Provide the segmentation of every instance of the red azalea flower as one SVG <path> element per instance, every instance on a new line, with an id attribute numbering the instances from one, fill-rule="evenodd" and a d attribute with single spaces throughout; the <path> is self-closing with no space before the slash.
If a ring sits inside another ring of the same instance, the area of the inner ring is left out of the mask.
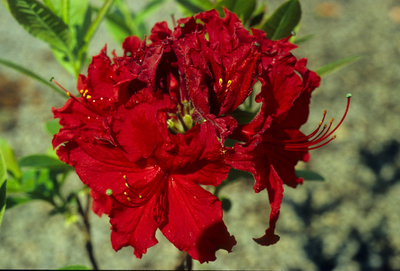
<path id="1" fill-rule="evenodd" d="M 233 149 L 229 151 L 228 163 L 237 169 L 251 172 L 254 176 L 256 181 L 254 189 L 257 193 L 267 188 L 271 208 L 270 219 L 270 224 L 264 236 L 253 240 L 262 245 L 270 245 L 275 243 L 280 239 L 274 232 L 276 222 L 278 218 L 283 195 L 283 184 L 295 187 L 303 182 L 303 178 L 298 178 L 295 173 L 295 167 L 299 160 L 307 162 L 309 158 L 308 150 L 318 148 L 328 143 L 333 139 L 332 134 L 339 127 L 346 115 L 349 105 L 349 98 L 345 114 L 335 129 L 331 130 L 333 118 L 328 127 L 320 128 L 325 118 L 325 114 L 317 129 L 309 135 L 306 136 L 298 130 L 307 120 L 309 112 L 309 104 L 312 91 L 319 86 L 320 77 L 306 68 L 306 60 L 302 59 L 297 61 L 294 56 L 282 49 L 279 53 L 273 53 L 272 57 L 267 55 L 261 60 L 259 80 L 263 83 L 260 94 L 256 98 L 256 102 L 262 102 L 261 109 L 253 120 L 248 124 L 239 126 L 230 137 L 245 143 L 236 143 Z"/>
<path id="2" fill-rule="evenodd" d="M 155 46 L 144 48 L 134 42 L 125 42 L 126 49 L 138 48 L 129 57 L 115 58 L 115 63 L 111 64 L 105 54 L 105 50 L 93 60 L 89 70 L 88 79 L 82 76 L 78 87 L 84 89 L 79 98 L 72 96 L 63 108 L 53 110 L 55 117 L 60 117 L 60 123 L 63 127 L 53 140 L 53 146 L 58 148 L 57 152 L 61 160 L 75 167 L 77 173 L 83 182 L 91 188 L 94 201 L 93 210 L 98 214 L 105 213 L 110 215 L 112 227 L 111 241 L 115 251 L 126 245 L 133 245 L 135 255 L 139 258 L 152 246 L 157 243 L 154 232 L 159 228 L 163 233 L 178 249 L 186 251 L 194 258 L 201 262 L 215 260 L 215 251 L 222 248 L 230 251 L 236 243 L 234 237 L 229 234 L 223 221 L 221 203 L 215 196 L 203 189 L 200 185 L 218 185 L 227 177 L 230 167 L 224 160 L 224 156 L 214 128 L 207 122 L 201 124 L 187 123 L 183 134 L 174 132 L 173 127 L 181 131 L 177 126 L 185 115 L 183 110 L 191 109 L 177 107 L 175 97 L 162 93 L 162 89 L 154 90 L 150 86 L 155 82 L 163 82 L 162 77 L 159 81 L 151 79 L 160 67 L 152 67 L 151 63 L 157 66 L 163 58 L 164 51 L 163 47 Z M 93 106 L 92 101 L 101 101 L 101 106 Z M 105 198 L 107 194 L 112 197 Z"/>

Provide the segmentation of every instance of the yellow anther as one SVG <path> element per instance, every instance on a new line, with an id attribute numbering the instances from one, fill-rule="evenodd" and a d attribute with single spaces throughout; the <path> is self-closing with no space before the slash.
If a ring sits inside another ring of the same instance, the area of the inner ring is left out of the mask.
<path id="1" fill-rule="evenodd" d="M 230 87 L 232 83 L 232 81 L 230 80 L 228 80 L 227 85 L 227 87 Z"/>
<path id="2" fill-rule="evenodd" d="M 129 197 L 127 197 L 127 200 L 131 202 L 131 198 Z"/>
<path id="3" fill-rule="evenodd" d="M 225 155 L 227 152 L 227 150 L 223 148 L 221 148 L 220 151 L 221 155 Z"/>
<path id="4" fill-rule="evenodd" d="M 127 176 L 125 175 L 123 175 L 123 177 L 126 181 L 127 180 Z"/>
<path id="5" fill-rule="evenodd" d="M 124 192 L 124 195 L 127 196 L 129 194 L 126 192 Z"/>
<path id="6" fill-rule="evenodd" d="M 330 121 L 331 124 L 334 120 L 334 119 L 333 117 Z"/>
<path id="7" fill-rule="evenodd" d="M 88 92 L 88 90 L 85 90 L 83 94 L 83 97 L 85 97 L 85 96 Z"/>
<path id="8" fill-rule="evenodd" d="M 82 94 L 84 91 L 82 88 L 79 92 Z"/>
<path id="9" fill-rule="evenodd" d="M 130 187 L 128 183 L 125 183 L 125 185 L 128 189 Z"/>
<path id="10" fill-rule="evenodd" d="M 139 195 L 139 198 L 142 199 L 142 195 Z"/>
<path id="11" fill-rule="evenodd" d="M 219 80 L 219 84 L 221 87 L 223 83 L 223 79 L 221 77 Z"/>
<path id="12" fill-rule="evenodd" d="M 89 99 L 91 98 L 91 95 L 87 95 L 86 98 Z"/>
<path id="13" fill-rule="evenodd" d="M 71 96 L 70 92 L 66 92 L 66 93 L 70 98 Z"/>

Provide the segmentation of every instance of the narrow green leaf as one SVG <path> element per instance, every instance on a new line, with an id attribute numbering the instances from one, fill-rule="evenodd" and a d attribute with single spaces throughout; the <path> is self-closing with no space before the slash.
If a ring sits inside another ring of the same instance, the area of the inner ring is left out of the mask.
<path id="1" fill-rule="evenodd" d="M 260 28 L 267 33 L 267 37 L 272 40 L 277 40 L 285 38 L 289 36 L 295 27 L 299 23 L 301 16 L 301 9 L 300 4 L 298 0 L 289 0 L 281 5 L 268 19 Z"/>
<path id="2" fill-rule="evenodd" d="M 6 207 L 6 193 L 7 187 L 6 189 L 7 184 L 7 180 L 4 180 L 0 187 L 0 226 L 2 221 L 2 220 Z"/>
<path id="3" fill-rule="evenodd" d="M 68 266 L 57 269 L 59 270 L 93 270 L 90 268 L 85 266 L 79 265 L 70 265 L 72 266 Z"/>
<path id="4" fill-rule="evenodd" d="M 34 79 L 47 86 L 54 90 L 58 93 L 66 98 L 68 98 L 68 97 L 65 92 L 60 89 L 53 84 L 52 84 L 47 80 L 38 75 L 32 71 L 25 68 L 19 65 L 4 59 L 0 59 L 0 64 L 1 64 L 8 67 L 13 69 L 21 73 Z"/>
<path id="5" fill-rule="evenodd" d="M 3 214 L 4 216 L 4 213 L 6 205 L 6 190 L 7 180 L 6 182 L 7 176 L 7 170 L 5 161 L 1 150 L 0 152 L 0 225 L 1 225 Z"/>
<path id="6" fill-rule="evenodd" d="M 295 170 L 296 174 L 296 175 L 298 178 L 302 178 L 306 181 L 325 181 L 325 178 L 321 175 L 315 172 L 307 170 Z"/>
<path id="7" fill-rule="evenodd" d="M 69 0 L 61 0 L 61 10 L 62 18 L 63 20 L 66 25 L 69 25 L 69 18 L 70 14 L 69 9 Z"/>
<path id="8" fill-rule="evenodd" d="M 5 161 L 7 171 L 8 170 L 12 174 L 15 179 L 17 179 L 21 178 L 21 172 L 18 166 L 17 161 L 12 150 L 10 146 L 4 138 L 0 138 L 0 150 L 2 154 Z"/>
<path id="9" fill-rule="evenodd" d="M 8 2 L 11 12 L 15 18 L 29 33 L 38 38 L 63 51 L 70 51 L 72 42 L 72 38 L 70 30 L 64 22 L 46 6 L 36 0 L 8 0 Z"/>
<path id="10" fill-rule="evenodd" d="M 115 0 L 106 0 L 104 4 L 97 14 L 96 18 L 94 20 L 90 26 L 84 38 L 85 43 L 88 44 L 97 30 L 101 22 L 107 14 L 112 5 L 114 1 Z"/>
<path id="11" fill-rule="evenodd" d="M 58 159 L 51 156 L 46 155 L 42 154 L 36 154 L 32 155 L 29 155 L 21 158 L 18 163 L 20 167 L 28 167 L 43 168 L 47 168 L 52 170 L 65 171 L 70 170 L 73 168 L 72 167 L 62 162 Z"/>
<path id="12" fill-rule="evenodd" d="M 355 55 L 357 56 L 352 56 L 347 58 L 336 61 L 326 65 L 316 70 L 316 73 L 320 76 L 322 77 L 334 72 L 359 60 L 364 57 L 360 55 Z"/>
<path id="13" fill-rule="evenodd" d="M 59 123 L 59 119 L 56 119 L 48 121 L 45 124 L 45 128 L 46 132 L 47 132 L 52 136 L 58 133 L 61 127 L 62 127 Z"/>
<path id="14" fill-rule="evenodd" d="M 3 5 L 6 9 L 6 10 L 10 12 L 10 11 L 7 0 L 1 0 L 1 1 Z"/>

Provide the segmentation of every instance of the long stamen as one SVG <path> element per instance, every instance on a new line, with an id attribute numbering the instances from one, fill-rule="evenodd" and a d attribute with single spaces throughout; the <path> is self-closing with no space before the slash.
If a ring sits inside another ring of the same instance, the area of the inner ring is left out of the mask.
<path id="1" fill-rule="evenodd" d="M 68 96 L 76 100 L 76 101 L 81 103 L 77 97 L 72 94 L 61 85 L 54 79 L 54 78 L 53 76 L 50 80 L 50 82 L 53 82 L 64 91 L 65 91 Z"/>
<path id="2" fill-rule="evenodd" d="M 334 119 L 332 118 L 328 127 L 325 124 L 323 128 L 318 134 L 318 132 L 325 118 L 326 110 L 324 111 L 324 115 L 322 120 L 319 124 L 317 129 L 309 135 L 297 139 L 287 140 L 283 141 L 284 145 L 284 149 L 294 151 L 306 151 L 319 148 L 327 144 L 337 137 L 336 135 L 332 136 L 332 135 L 338 128 L 342 123 L 347 115 L 350 104 L 350 99 L 352 96 L 351 94 L 347 94 L 347 104 L 345 112 L 343 116 L 337 125 L 331 130 L 332 125 Z"/>

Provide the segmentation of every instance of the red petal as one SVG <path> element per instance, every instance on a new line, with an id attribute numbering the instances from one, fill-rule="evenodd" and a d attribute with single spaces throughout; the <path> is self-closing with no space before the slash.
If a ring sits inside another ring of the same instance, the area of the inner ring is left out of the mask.
<path id="1" fill-rule="evenodd" d="M 214 196 L 196 184 L 171 175 L 168 191 L 168 219 L 169 223 L 160 227 L 162 232 L 170 242 L 174 244 L 179 250 L 187 251 L 192 258 L 200 261 L 200 263 L 216 260 L 215 252 L 220 249 L 226 249 L 229 253 L 236 242 L 234 237 L 230 235 L 222 219 L 222 213 L 221 202 Z"/>
<path id="2" fill-rule="evenodd" d="M 278 175 L 273 166 L 271 164 L 269 171 L 269 175 L 270 185 L 268 188 L 269 199 L 271 208 L 269 227 L 266 231 L 265 235 L 259 238 L 253 238 L 257 243 L 261 245 L 268 246 L 274 244 L 279 241 L 279 236 L 275 235 L 274 231 L 275 229 L 275 225 L 279 217 L 280 209 L 282 201 L 283 195 L 283 183 L 281 179 Z"/>

